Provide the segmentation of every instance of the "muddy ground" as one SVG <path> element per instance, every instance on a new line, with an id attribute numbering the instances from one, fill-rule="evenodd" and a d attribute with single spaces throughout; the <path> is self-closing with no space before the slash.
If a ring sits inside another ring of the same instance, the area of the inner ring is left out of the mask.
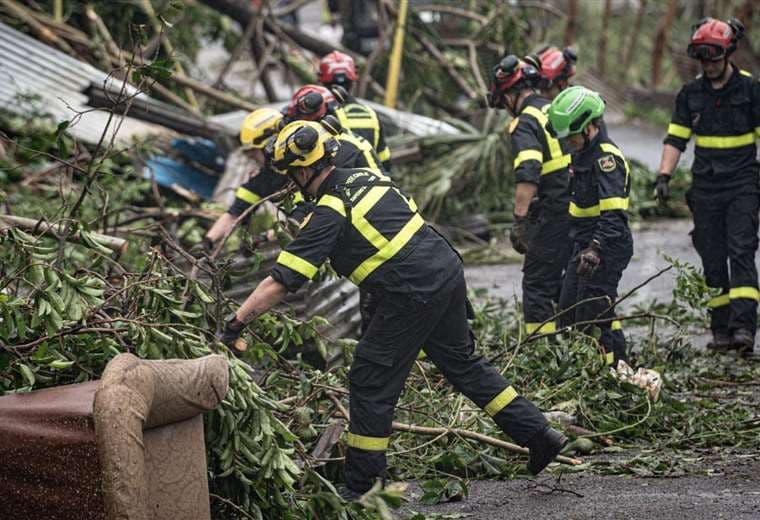
<path id="1" fill-rule="evenodd" d="M 756 520 L 760 518 L 760 461 L 735 455 L 728 460 L 703 461 L 704 468 L 701 474 L 672 478 L 649 478 L 584 474 L 564 475 L 557 483 L 557 476 L 542 477 L 537 480 L 487 481 L 470 482 L 469 495 L 464 501 L 427 506 L 414 501 L 421 493 L 418 487 L 412 486 L 409 491 L 412 501 L 405 506 L 402 517 L 418 512 L 434 518 L 436 513 L 442 518 L 458 518 L 495 520 L 510 519 L 555 519 L 578 520 L 582 519 L 617 520 L 637 519 L 646 520 L 708 520 L 717 519 Z"/>

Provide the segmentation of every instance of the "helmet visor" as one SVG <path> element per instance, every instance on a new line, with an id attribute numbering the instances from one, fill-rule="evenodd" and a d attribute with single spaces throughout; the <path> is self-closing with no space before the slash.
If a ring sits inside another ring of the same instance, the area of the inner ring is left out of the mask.
<path id="1" fill-rule="evenodd" d="M 690 44 L 687 49 L 688 54 L 690 58 L 699 60 L 716 61 L 721 59 L 725 56 L 726 52 L 722 47 L 716 45 L 706 44 Z"/>

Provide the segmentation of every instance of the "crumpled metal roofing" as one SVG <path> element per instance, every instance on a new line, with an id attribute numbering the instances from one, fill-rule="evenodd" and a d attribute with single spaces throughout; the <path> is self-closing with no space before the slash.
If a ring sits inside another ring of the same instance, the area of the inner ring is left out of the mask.
<path id="1" fill-rule="evenodd" d="M 74 137 L 90 143 L 98 142 L 108 119 L 108 112 L 87 107 L 87 98 L 82 92 L 92 83 L 103 86 L 107 81 L 111 89 L 120 90 L 121 80 L 108 77 L 106 73 L 97 69 L 0 22 L 0 109 L 21 115 L 34 115 L 49 114 L 57 122 L 71 119 L 71 124 L 67 132 Z M 122 122 L 115 141 L 125 144 L 131 142 L 133 137 L 150 133 L 167 133 L 165 128 L 127 117 Z M 118 126 L 119 118 L 113 118 L 108 138 Z M 129 91 L 134 93 L 135 89 L 130 86 Z"/>

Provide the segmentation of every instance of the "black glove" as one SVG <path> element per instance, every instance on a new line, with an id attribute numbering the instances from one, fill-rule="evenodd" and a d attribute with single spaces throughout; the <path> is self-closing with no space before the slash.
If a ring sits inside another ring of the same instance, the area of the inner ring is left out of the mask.
<path id="1" fill-rule="evenodd" d="M 670 197 L 670 192 L 669 183 L 671 176 L 663 173 L 657 174 L 656 183 L 656 199 L 662 204 L 666 203 Z"/>
<path id="2" fill-rule="evenodd" d="M 591 277 L 599 266 L 601 260 L 600 255 L 600 245 L 598 241 L 592 240 L 588 247 L 579 253 L 579 261 L 576 272 L 579 276 L 586 277 Z"/>
<path id="3" fill-rule="evenodd" d="M 205 237 L 200 243 L 193 245 L 189 251 L 190 255 L 197 259 L 205 257 L 209 255 L 213 249 L 214 245 L 213 241 L 209 237 Z"/>
<path id="4" fill-rule="evenodd" d="M 238 356 L 241 355 L 244 350 L 239 348 L 236 344 L 240 337 L 242 330 L 245 325 L 234 316 L 225 323 L 224 330 L 216 334 L 217 339 L 222 343 L 231 349 L 234 354 Z"/>
<path id="5" fill-rule="evenodd" d="M 522 217 L 515 215 L 512 227 L 510 233 L 510 240 L 514 249 L 519 253 L 525 255 L 528 249 L 528 246 L 526 238 L 527 217 Z"/>

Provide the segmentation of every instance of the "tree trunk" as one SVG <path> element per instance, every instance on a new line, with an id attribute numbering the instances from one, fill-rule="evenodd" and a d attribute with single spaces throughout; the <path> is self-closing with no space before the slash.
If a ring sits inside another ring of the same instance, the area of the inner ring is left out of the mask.
<path id="1" fill-rule="evenodd" d="M 564 42 L 564 47 L 571 46 L 575 41 L 575 35 L 577 24 L 578 8 L 578 4 L 577 0 L 569 0 L 568 5 L 567 21 L 565 29 Z"/>
<path id="2" fill-rule="evenodd" d="M 667 47 L 667 41 L 672 24 L 677 12 L 678 6 L 678 0 L 669 0 L 667 10 L 665 15 L 661 20 L 658 26 L 656 34 L 652 57 L 651 78 L 651 86 L 654 90 L 661 81 L 661 73 L 663 57 Z"/>
<path id="3" fill-rule="evenodd" d="M 746 39 L 741 40 L 734 58 L 738 66 L 750 71 L 756 71 L 760 66 L 760 57 L 755 54 L 749 41 Z M 755 7 L 756 3 L 755 0 L 745 0 L 741 7 L 738 11 L 736 17 L 744 24 L 746 36 L 752 34 L 752 25 L 753 17 L 756 11 Z"/>
<path id="4" fill-rule="evenodd" d="M 598 72 L 601 77 L 605 77 L 606 67 L 607 48 L 609 24 L 611 12 L 611 0 L 605 0 L 602 23 L 598 47 L 597 62 L 597 66 Z"/>
<path id="5" fill-rule="evenodd" d="M 623 77 L 626 77 L 630 69 L 634 53 L 637 47 L 642 25 L 644 13 L 647 5 L 647 0 L 640 0 L 640 2 L 630 39 L 625 53 L 624 64 L 624 72 Z"/>

